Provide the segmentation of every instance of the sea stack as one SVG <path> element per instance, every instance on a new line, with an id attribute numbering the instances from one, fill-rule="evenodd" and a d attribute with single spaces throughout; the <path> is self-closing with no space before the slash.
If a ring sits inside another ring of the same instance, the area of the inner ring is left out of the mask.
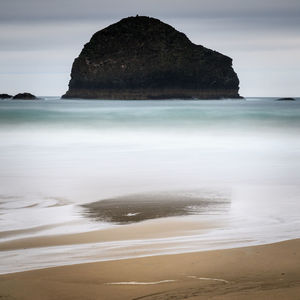
<path id="1" fill-rule="evenodd" d="M 28 92 L 24 93 L 20 93 L 14 96 L 12 99 L 17 100 L 36 100 L 37 98 L 36 96 L 30 93 L 26 93 Z"/>
<path id="2" fill-rule="evenodd" d="M 4 94 L 0 94 L 0 99 L 9 99 L 13 97 L 14 96 L 5 93 Z"/>
<path id="3" fill-rule="evenodd" d="M 239 80 L 232 67 L 232 59 L 220 53 L 192 43 L 184 34 L 157 19 L 143 16 L 126 18 L 95 33 L 90 40 L 84 47 L 78 58 L 75 59 L 72 68 L 69 89 L 62 98 L 113 99 L 170 99 L 174 98 L 185 99 L 204 99 L 239 98 Z"/>
<path id="4" fill-rule="evenodd" d="M 280 98 L 276 100 L 278 101 L 294 101 L 297 99 L 290 97 L 283 97 L 285 98 Z"/>

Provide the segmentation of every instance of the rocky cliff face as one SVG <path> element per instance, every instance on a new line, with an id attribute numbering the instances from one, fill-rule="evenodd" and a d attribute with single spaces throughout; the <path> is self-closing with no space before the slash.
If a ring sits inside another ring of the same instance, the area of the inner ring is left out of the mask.
<path id="1" fill-rule="evenodd" d="M 78 58 L 76 58 L 73 64 L 69 89 L 63 98 L 126 99 L 206 98 L 238 98 L 239 82 L 238 78 L 232 67 L 232 59 L 217 52 L 192 43 L 184 34 L 157 19 L 137 16 L 126 18 L 94 34 L 89 42 L 84 47 Z"/>

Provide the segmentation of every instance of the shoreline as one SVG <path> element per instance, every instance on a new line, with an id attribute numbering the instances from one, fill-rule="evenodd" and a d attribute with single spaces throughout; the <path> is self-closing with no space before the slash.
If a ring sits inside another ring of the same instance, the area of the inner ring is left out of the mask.
<path id="1" fill-rule="evenodd" d="M 257 239 L 253 236 L 249 235 L 240 236 L 235 234 L 234 224 L 226 217 L 216 219 L 208 217 L 188 216 L 180 216 L 146 220 L 141 222 L 124 225 L 117 225 L 107 228 L 83 232 L 48 235 L 40 235 L 28 237 L 20 237 L 0 242 L 0 259 L 2 263 L 0 270 L 0 275 L 11 274 L 19 272 L 80 264 L 122 260 L 167 255 L 175 255 L 219 250 L 232 249 L 270 244 L 283 241 L 282 239 Z M 286 240 L 294 239 L 287 236 Z"/>
<path id="2" fill-rule="evenodd" d="M 147 220 L 142 222 L 79 233 L 70 233 L 54 235 L 47 235 L 27 237 L 18 237 L 17 239 L 2 241 L 0 243 L 0 259 L 3 263 L 0 269 L 0 275 L 46 268 L 94 262 L 106 261 L 170 254 L 192 252 L 186 244 L 190 245 L 198 239 L 219 228 L 224 228 L 227 220 L 212 220 L 205 218 L 199 220 L 194 216 L 185 216 L 183 217 L 173 217 L 158 219 Z"/>
<path id="3" fill-rule="evenodd" d="M 299 254 L 300 244 L 300 238 L 271 244 L 220 250 L 215 250 L 191 253 L 155 256 L 140 258 L 88 263 L 43 269 L 0 275 L 0 298 L 7 299 L 119 299 L 121 294 L 123 299 L 154 299 L 234 299 L 296 299 L 300 293 L 300 258 Z"/>
<path id="4" fill-rule="evenodd" d="M 17 237 L 19 238 L 0 241 L 0 252 L 5 251 L 38 248 L 57 246 L 67 246 L 89 244 L 103 242 L 113 242 L 146 239 L 172 238 L 188 236 L 192 233 L 202 234 L 210 230 L 223 227 L 226 222 L 223 220 L 200 220 L 196 220 L 195 216 L 182 216 L 178 217 L 173 217 L 147 220 L 142 222 L 125 225 L 112 225 L 111 227 L 89 231 L 76 233 L 42 235 L 27 237 Z"/>

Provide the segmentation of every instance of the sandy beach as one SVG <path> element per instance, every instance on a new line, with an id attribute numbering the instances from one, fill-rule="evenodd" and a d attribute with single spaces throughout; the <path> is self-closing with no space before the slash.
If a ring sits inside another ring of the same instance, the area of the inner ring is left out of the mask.
<path id="1" fill-rule="evenodd" d="M 299 299 L 300 291 L 300 258 L 299 254 L 300 240 L 298 239 L 273 244 L 249 247 L 174 255 L 170 255 L 93 263 L 51 268 L 5 275 L 0 276 L 0 299 L 39 299 L 130 299 Z"/>

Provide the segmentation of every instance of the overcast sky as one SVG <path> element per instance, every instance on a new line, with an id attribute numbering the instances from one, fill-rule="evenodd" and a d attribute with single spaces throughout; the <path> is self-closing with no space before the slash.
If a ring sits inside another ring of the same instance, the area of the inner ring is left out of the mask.
<path id="1" fill-rule="evenodd" d="M 156 17 L 185 33 L 193 42 L 218 51 L 233 58 L 234 68 L 240 79 L 240 93 L 244 96 L 300 96 L 300 0 L 294 0 L 140 0 L 54 0 L 50 1 L 38 0 L 0 0 L 0 93 L 16 93 L 26 91 L 39 95 L 62 95 L 67 89 L 73 60 L 80 52 L 83 46 L 95 32 L 125 17 L 138 14 Z"/>

